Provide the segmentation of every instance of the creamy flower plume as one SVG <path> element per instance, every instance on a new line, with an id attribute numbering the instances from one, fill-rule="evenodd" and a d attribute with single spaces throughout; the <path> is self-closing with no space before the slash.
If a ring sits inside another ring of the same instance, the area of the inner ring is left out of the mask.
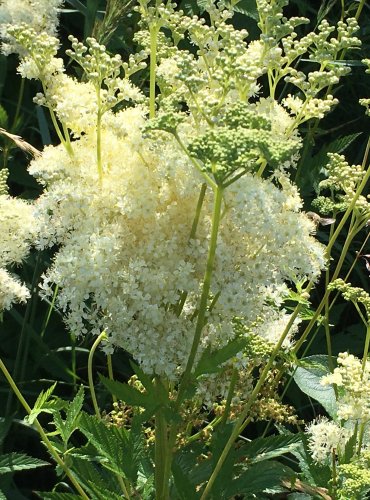
<path id="1" fill-rule="evenodd" d="M 24 24 L 33 28 L 38 33 L 44 32 L 55 37 L 58 24 L 58 11 L 64 0 L 2 0 L 0 3 L 0 36 L 3 40 L 2 49 L 3 53 L 7 55 L 14 52 L 19 53 L 19 45 L 9 33 L 7 29 L 11 26 Z"/>
<path id="2" fill-rule="evenodd" d="M 31 162 L 30 173 L 46 184 L 47 189 L 38 201 L 37 208 L 42 227 L 39 237 L 39 247 L 60 245 L 53 264 L 44 277 L 42 288 L 44 295 L 50 296 L 54 282 L 59 288 L 57 306 L 65 312 L 68 326 L 76 334 L 108 332 L 107 350 L 117 346 L 127 349 L 148 373 L 164 374 L 174 380 L 182 371 L 189 355 L 206 259 L 212 210 L 212 192 L 207 192 L 195 238 L 189 239 L 202 178 L 172 139 L 143 140 L 140 130 L 144 124 L 143 109 L 139 106 L 116 114 L 108 113 L 102 132 L 103 156 L 103 184 L 99 187 L 95 156 L 96 134 L 87 133 L 74 143 L 73 158 L 60 146 L 48 146 L 41 157 Z M 323 249 L 310 235 L 313 229 L 311 221 L 299 211 L 301 200 L 288 181 L 287 193 L 269 181 L 247 174 L 225 191 L 225 214 L 222 220 L 211 292 L 214 301 L 202 334 L 201 352 L 206 346 L 217 349 L 235 336 L 231 323 L 235 316 L 242 317 L 248 325 L 261 315 L 261 307 L 266 299 L 275 301 L 277 310 L 286 292 L 283 281 L 304 276 L 316 277 L 324 264 Z M 283 316 L 270 316 L 267 307 L 265 321 L 277 321 L 282 329 L 286 322 Z M 194 134 L 192 124 L 184 123 L 182 133 Z M 279 332 L 270 325 L 268 331 L 273 332 L 272 342 L 276 342 Z M 187 297 L 182 312 L 179 306 L 182 293 Z"/>

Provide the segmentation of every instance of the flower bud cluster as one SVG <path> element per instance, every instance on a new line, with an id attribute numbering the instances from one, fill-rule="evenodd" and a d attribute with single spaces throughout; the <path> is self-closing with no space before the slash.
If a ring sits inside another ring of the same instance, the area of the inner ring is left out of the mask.
<path id="1" fill-rule="evenodd" d="M 8 190 L 7 181 L 9 174 L 9 172 L 7 168 L 3 168 L 1 169 L 0 170 L 0 196 L 8 194 Z"/>
<path id="2" fill-rule="evenodd" d="M 352 201 L 356 193 L 358 187 L 364 177 L 365 173 L 361 165 L 349 165 L 344 156 L 337 153 L 328 153 L 329 162 L 326 166 L 328 177 L 324 180 L 320 182 L 319 187 L 320 191 L 330 189 L 333 194 L 331 201 L 329 201 L 337 211 L 344 211 Z M 368 200 L 364 196 L 360 196 L 356 202 L 356 207 L 365 217 L 370 211 L 370 206 Z M 323 199 L 319 202 L 322 203 Z"/>
<path id="3" fill-rule="evenodd" d="M 217 184 L 230 183 L 234 177 L 242 172 L 255 170 L 260 161 L 265 161 L 275 167 L 287 160 L 298 150 L 300 143 L 297 137 L 286 138 L 284 142 L 272 132 L 271 121 L 265 116 L 256 114 L 256 109 L 245 103 L 239 102 L 229 106 L 219 121 L 219 126 L 212 128 L 196 137 L 189 145 L 189 150 L 193 156 L 201 160 L 204 171 L 213 176 Z"/>
<path id="4" fill-rule="evenodd" d="M 370 418 L 370 369 L 369 362 L 366 361 L 365 365 L 357 358 L 348 352 L 344 352 L 339 354 L 337 361 L 339 366 L 334 369 L 333 373 L 323 377 L 321 381 L 322 386 L 335 384 L 338 388 L 338 398 L 337 402 L 338 406 L 337 415 L 338 419 L 366 424 Z"/>
<path id="5" fill-rule="evenodd" d="M 127 100 L 142 101 L 144 97 L 140 90 L 136 88 L 129 82 L 128 77 L 137 71 L 145 67 L 146 63 L 142 60 L 146 55 L 142 52 L 130 58 L 128 62 L 123 63 L 120 55 L 118 54 L 111 56 L 106 52 L 105 46 L 100 44 L 93 38 L 86 38 L 87 47 L 71 35 L 69 39 L 72 43 L 72 49 L 67 50 L 66 54 L 76 61 L 83 69 L 87 76 L 88 80 L 93 86 L 98 95 L 99 105 L 99 112 L 103 114 L 117 105 L 120 101 Z M 125 72 L 125 78 L 119 77 L 123 69 Z"/>
<path id="6" fill-rule="evenodd" d="M 370 452 L 367 450 L 363 450 L 358 457 L 355 457 L 351 463 L 340 464 L 337 469 L 338 479 L 338 486 L 336 492 L 338 500 L 356 500 L 362 498 L 367 498 L 370 488 Z"/>
<path id="7" fill-rule="evenodd" d="M 56 30 L 58 23 L 58 10 L 64 0 L 2 0 L 0 7 L 0 36 L 3 40 L 2 48 L 2 52 L 6 55 L 14 52 L 24 56 L 25 47 L 17 39 L 13 31 L 15 27 L 23 27 L 23 29 L 27 29 L 31 28 L 37 34 L 44 33 L 44 39 L 46 35 L 53 37 L 56 35 Z"/>
<path id="8" fill-rule="evenodd" d="M 370 295 L 366 291 L 359 287 L 353 287 L 350 283 L 346 283 L 341 279 L 337 279 L 329 284 L 328 287 L 329 290 L 336 290 L 340 291 L 344 299 L 348 301 L 352 301 L 354 303 L 360 303 L 364 306 L 368 322 L 370 322 Z"/>
<path id="9" fill-rule="evenodd" d="M 58 39 L 46 32 L 38 33 L 34 28 L 24 23 L 23 24 L 7 27 L 7 33 L 10 38 L 17 52 L 22 57 L 24 66 L 20 71 L 26 78 L 43 78 L 43 75 L 50 74 L 52 62 L 55 58 L 59 45 Z"/>
<path id="10" fill-rule="evenodd" d="M 361 105 L 365 106 L 367 115 L 370 116 L 370 98 L 363 98 L 359 100 L 359 101 Z M 365 59 L 361 61 L 367 66 L 366 73 L 370 73 L 370 59 Z"/>

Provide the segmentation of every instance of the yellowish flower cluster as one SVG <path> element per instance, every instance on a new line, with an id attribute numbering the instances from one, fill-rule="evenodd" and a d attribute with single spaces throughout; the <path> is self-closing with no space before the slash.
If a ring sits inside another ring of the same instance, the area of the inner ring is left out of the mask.
<path id="1" fill-rule="evenodd" d="M 334 384 L 339 388 L 338 405 L 338 419 L 357 421 L 363 423 L 367 423 L 370 418 L 370 367 L 368 363 L 363 366 L 360 360 L 351 354 L 345 352 L 338 355 L 338 367 L 334 369 L 334 372 L 322 378 L 321 385 L 329 385 Z"/>
<path id="2" fill-rule="evenodd" d="M 41 223 L 38 246 L 42 248 L 56 244 L 60 247 L 53 264 L 44 277 L 43 294 L 50 297 L 54 282 L 59 288 L 57 306 L 66 312 L 68 326 L 76 335 L 107 330 L 109 339 L 106 349 L 118 346 L 127 349 L 148 373 L 164 374 L 173 379 L 183 370 L 190 349 L 206 259 L 212 210 L 212 192 L 207 192 L 195 237 L 189 240 L 202 178 L 171 138 L 143 139 L 141 129 L 145 122 L 143 108 L 138 106 L 115 114 L 108 112 L 102 130 L 103 183 L 99 186 L 95 155 L 96 139 L 95 133 L 87 133 L 73 143 L 73 157 L 61 146 L 45 148 L 42 156 L 31 163 L 30 172 L 46 185 L 46 190 L 37 203 L 37 215 Z M 261 315 L 261 308 L 266 299 L 277 309 L 286 295 L 285 279 L 315 278 L 324 265 L 323 248 L 312 238 L 313 224 L 299 209 L 302 204 L 297 192 L 286 179 L 286 189 L 280 189 L 271 182 L 248 174 L 225 191 L 225 211 L 221 224 L 211 295 L 215 298 L 202 333 L 202 346 L 220 347 L 234 337 L 232 320 L 236 315 L 249 324 Z M 266 307 L 264 320 L 273 334 L 274 343 L 279 333 L 270 325 L 278 319 L 270 307 Z M 182 125 L 181 133 L 191 137 L 194 127 L 191 122 Z M 182 313 L 179 305 L 181 293 L 187 293 Z M 286 321 L 280 316 L 277 323 L 283 328 Z"/>
<path id="3" fill-rule="evenodd" d="M 36 222 L 33 216 L 33 209 L 31 205 L 20 199 L 16 199 L 4 194 L 0 194 L 0 213 L 1 227 L 0 250 L 0 312 L 4 309 L 9 309 L 13 302 L 25 302 L 29 295 L 26 286 L 22 285 L 16 277 L 6 269 L 13 264 L 20 264 L 27 254 L 37 232 Z"/>

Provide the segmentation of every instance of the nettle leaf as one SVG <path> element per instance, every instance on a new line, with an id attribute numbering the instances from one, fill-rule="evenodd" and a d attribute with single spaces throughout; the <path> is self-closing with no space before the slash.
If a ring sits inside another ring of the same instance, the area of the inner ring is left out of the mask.
<path id="1" fill-rule="evenodd" d="M 49 463 L 44 461 L 37 458 L 34 458 L 22 453 L 10 453 L 6 454 L 0 455 L 0 474 L 10 473 L 12 472 L 31 469 L 48 465 L 50 465 Z"/>
<path id="2" fill-rule="evenodd" d="M 335 420 L 337 413 L 337 406 L 334 389 L 331 385 L 325 386 L 321 385 L 321 378 L 330 373 L 328 365 L 328 356 L 324 355 L 313 355 L 300 360 L 300 366 L 297 367 L 293 377 L 300 390 L 320 403 L 330 416 Z"/>
<path id="3" fill-rule="evenodd" d="M 50 492 L 37 492 L 38 495 L 44 500 L 81 500 L 81 496 L 70 493 Z"/>
<path id="4" fill-rule="evenodd" d="M 264 437 L 257 438 L 243 446 L 236 451 L 237 455 L 248 459 L 253 463 L 259 462 L 278 457 L 286 453 L 291 453 L 302 445 L 302 438 L 301 434 L 294 434 L 292 435 L 276 435 L 263 438 Z"/>
<path id="5" fill-rule="evenodd" d="M 31 424 L 33 423 L 40 413 L 52 413 L 56 408 L 60 407 L 60 401 L 58 404 L 56 400 L 51 401 L 49 400 L 55 388 L 57 383 L 55 383 L 45 391 L 42 391 L 39 395 L 29 415 L 25 417 L 25 421 Z"/>
<path id="6" fill-rule="evenodd" d="M 82 413 L 79 423 L 80 431 L 87 437 L 89 441 L 96 449 L 99 455 L 101 455 L 107 460 L 101 462 L 102 466 L 118 474 L 125 475 L 134 484 L 135 484 L 140 466 L 145 453 L 142 435 L 137 432 L 130 432 L 122 427 L 107 426 L 105 423 L 96 417 Z"/>
<path id="7" fill-rule="evenodd" d="M 191 480 L 191 476 L 185 472 L 178 462 L 174 462 L 172 465 L 172 470 L 176 491 L 176 498 L 179 498 L 181 500 L 196 500 L 199 498 L 199 494 L 197 494 L 195 486 Z"/>
<path id="8" fill-rule="evenodd" d="M 217 373 L 222 369 L 221 365 L 228 360 L 234 356 L 245 348 L 248 342 L 244 337 L 240 339 L 235 339 L 231 341 L 225 346 L 215 351 L 211 351 L 210 349 L 206 349 L 203 353 L 194 371 L 194 376 L 198 377 L 203 374 L 213 373 Z"/>
<path id="9" fill-rule="evenodd" d="M 81 386 L 72 402 L 69 403 L 66 409 L 66 418 L 64 421 L 59 411 L 53 411 L 53 422 L 56 428 L 57 433 L 60 435 L 64 443 L 68 443 L 69 440 L 74 431 L 78 428 L 78 422 L 79 418 L 82 408 L 84 397 L 84 391 L 82 386 Z"/>
<path id="10" fill-rule="evenodd" d="M 142 407 L 149 411 L 150 414 L 153 414 L 155 410 L 159 405 L 159 403 L 155 396 L 155 393 L 143 393 L 131 386 L 126 383 L 122 383 L 117 381 L 111 380 L 99 374 L 100 379 L 101 381 L 111 394 L 116 396 L 120 400 L 131 406 Z"/>
<path id="11" fill-rule="evenodd" d="M 84 390 L 82 386 L 81 386 L 78 391 L 72 402 L 68 406 L 66 413 L 66 419 L 64 423 L 64 432 L 68 440 L 70 436 L 78 426 L 78 420 L 81 413 L 83 403 L 84 399 Z"/>
<path id="12" fill-rule="evenodd" d="M 255 20 L 255 21 L 259 21 L 259 16 L 256 4 L 256 0 L 240 0 L 233 8 L 234 11 L 245 15 Z"/>
<path id="13" fill-rule="evenodd" d="M 226 498 L 229 498 L 235 495 L 242 494 L 247 494 L 249 495 L 261 493 L 265 490 L 269 490 L 281 487 L 283 480 L 291 480 L 295 475 L 293 470 L 275 461 L 265 461 L 263 462 L 259 462 L 245 470 L 240 476 L 229 483 L 226 489 Z"/>
<path id="14" fill-rule="evenodd" d="M 121 489 L 117 480 L 117 475 L 113 472 L 102 467 L 101 462 L 103 460 L 108 460 L 101 456 L 97 456 L 96 450 L 93 446 L 89 446 L 73 451 L 68 455 L 73 457 L 72 466 L 73 472 L 79 482 L 84 488 L 88 494 L 94 498 L 94 494 L 104 489 L 107 493 L 107 498 L 115 498 L 114 495 L 121 493 Z M 104 498 L 98 495 L 97 498 Z"/>
<path id="15" fill-rule="evenodd" d="M 174 480 L 174 484 L 176 491 L 172 496 L 176 498 L 178 497 L 185 500 L 189 500 L 199 498 L 200 495 L 197 492 L 196 487 L 208 480 L 212 472 L 212 465 L 210 460 L 204 461 L 199 461 L 199 457 L 207 452 L 204 444 L 200 442 L 195 442 L 178 451 L 175 456 L 172 465 L 172 469 Z"/>

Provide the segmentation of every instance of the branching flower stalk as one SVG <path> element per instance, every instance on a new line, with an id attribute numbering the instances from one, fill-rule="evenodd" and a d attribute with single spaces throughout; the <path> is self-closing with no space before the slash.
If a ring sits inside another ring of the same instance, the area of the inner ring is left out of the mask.
<path id="1" fill-rule="evenodd" d="M 246 418 L 259 394 L 262 387 L 266 380 L 270 370 L 278 354 L 285 339 L 289 333 L 294 322 L 298 315 L 302 305 L 298 303 L 286 327 L 274 349 L 268 361 L 259 377 L 258 381 L 253 390 L 248 401 L 236 422 L 230 437 L 225 446 L 216 465 L 204 490 L 201 497 L 201 500 L 205 500 L 211 492 L 215 480 L 220 470 L 230 451 L 233 444 L 238 437 L 240 433 Z"/>

